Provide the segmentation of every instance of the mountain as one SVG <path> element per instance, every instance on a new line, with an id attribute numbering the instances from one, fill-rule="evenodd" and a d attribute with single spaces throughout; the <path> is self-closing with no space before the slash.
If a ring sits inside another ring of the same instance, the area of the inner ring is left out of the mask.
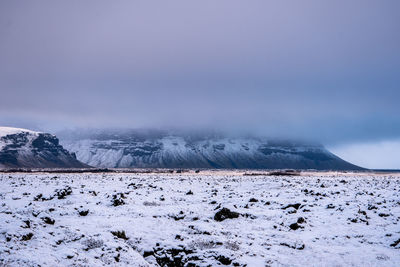
<path id="1" fill-rule="evenodd" d="M 74 167 L 78 168 L 89 167 L 77 160 L 75 154 L 70 153 L 61 146 L 56 136 L 46 133 L 36 132 L 24 129 L 5 127 L 0 127 L 0 168 L 65 168 Z"/>
<path id="2" fill-rule="evenodd" d="M 213 133 L 187 133 L 166 131 L 146 130 L 100 130 L 94 131 L 73 132 L 69 134 L 65 132 L 60 137 L 61 142 L 66 149 L 75 153 L 80 161 L 92 166 L 99 167 L 126 168 L 134 167 L 157 168 L 223 168 L 246 169 L 306 169 L 329 170 L 360 170 L 361 168 L 345 161 L 331 153 L 321 145 L 302 142 L 268 140 L 264 138 L 248 137 L 230 137 Z"/>

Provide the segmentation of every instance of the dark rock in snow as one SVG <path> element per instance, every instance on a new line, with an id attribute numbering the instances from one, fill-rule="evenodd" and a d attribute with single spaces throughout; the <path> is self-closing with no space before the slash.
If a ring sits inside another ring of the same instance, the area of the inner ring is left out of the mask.
<path id="1" fill-rule="evenodd" d="M 333 209 L 336 207 L 332 204 L 328 204 L 326 208 L 329 209 Z"/>
<path id="2" fill-rule="evenodd" d="M 30 228 L 31 227 L 30 222 L 30 220 L 24 220 L 23 223 L 24 221 L 25 225 L 20 227 L 24 228 Z"/>
<path id="3" fill-rule="evenodd" d="M 112 196 L 112 204 L 113 206 L 117 206 L 124 205 L 125 203 L 124 199 L 125 197 L 123 193 L 117 193 Z"/>
<path id="4" fill-rule="evenodd" d="M 33 236 L 33 233 L 29 233 L 27 234 L 22 236 L 21 239 L 22 241 L 26 241 L 30 240 Z"/>
<path id="5" fill-rule="evenodd" d="M 55 220 L 50 218 L 51 217 L 44 217 L 42 218 L 43 222 L 45 222 L 47 224 L 53 225 L 55 222 Z"/>
<path id="6" fill-rule="evenodd" d="M 146 256 L 154 256 L 159 266 L 176 267 L 190 266 L 190 261 L 194 259 L 191 255 L 189 255 L 194 253 L 194 251 L 186 248 L 182 246 L 178 246 L 180 247 L 168 248 L 157 247 L 153 248 L 153 252 L 152 254 L 149 250 L 146 254 Z"/>
<path id="7" fill-rule="evenodd" d="M 232 211 L 227 208 L 223 208 L 217 212 L 214 217 L 214 220 L 219 222 L 225 220 L 225 219 L 229 219 L 238 218 L 239 217 L 239 213 L 235 212 Z"/>
<path id="8" fill-rule="evenodd" d="M 391 244 L 389 245 L 392 247 L 397 247 L 400 243 L 400 239 L 399 239 L 395 241 Z"/>
<path id="9" fill-rule="evenodd" d="M 78 212 L 80 216 L 87 216 L 89 212 L 89 210 L 79 210 Z"/>
<path id="10" fill-rule="evenodd" d="M 225 256 L 221 255 L 218 256 L 214 258 L 219 261 L 221 264 L 226 265 L 230 265 L 232 262 L 233 261 L 229 258 Z"/>
<path id="11" fill-rule="evenodd" d="M 280 243 L 280 245 L 288 247 L 293 249 L 302 250 L 305 248 L 305 245 L 301 243 L 297 243 L 297 242 L 293 244 L 284 243 Z"/>
<path id="12" fill-rule="evenodd" d="M 297 221 L 298 224 L 301 224 L 305 222 L 305 219 L 303 217 L 299 217 Z"/>
<path id="13" fill-rule="evenodd" d="M 295 230 L 299 229 L 301 226 L 297 223 L 292 223 L 289 227 L 291 228 L 289 229 Z"/>
<path id="14" fill-rule="evenodd" d="M 69 186 L 66 187 L 62 189 L 58 189 L 55 191 L 56 193 L 57 198 L 59 199 L 63 199 L 67 196 L 72 194 L 72 188 Z"/>
<path id="15" fill-rule="evenodd" d="M 300 208 L 301 204 L 302 203 L 297 203 L 295 204 L 290 204 L 282 208 L 283 209 L 287 209 L 291 207 L 295 208 L 297 210 Z"/>
<path id="16" fill-rule="evenodd" d="M 112 235 L 117 237 L 118 238 L 126 240 L 130 239 L 126 236 L 126 234 L 124 230 L 120 231 L 111 231 L 111 233 Z"/>

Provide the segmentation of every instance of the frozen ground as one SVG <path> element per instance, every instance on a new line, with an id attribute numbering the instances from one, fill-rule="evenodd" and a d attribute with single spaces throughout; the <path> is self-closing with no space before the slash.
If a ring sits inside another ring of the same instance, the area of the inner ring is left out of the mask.
<path id="1" fill-rule="evenodd" d="M 268 176 L 243 176 L 243 172 L 202 172 L 175 174 L 49 174 L 43 173 L 19 174 L 0 174 L 0 266 L 159 266 L 216 266 L 221 265 L 244 266 L 400 266 L 400 176 L 392 174 L 376 175 L 366 174 L 311 173 L 296 177 Z M 234 213 L 216 214 L 223 208 L 227 208 Z"/>

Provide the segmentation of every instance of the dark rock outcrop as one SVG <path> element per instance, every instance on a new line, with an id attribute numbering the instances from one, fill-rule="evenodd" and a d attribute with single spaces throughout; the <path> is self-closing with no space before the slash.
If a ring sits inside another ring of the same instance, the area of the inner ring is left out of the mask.
<path id="1" fill-rule="evenodd" d="M 42 133 L 21 129 L 6 127 L 0 127 L 0 167 L 7 168 L 80 168 L 89 167 L 89 166 L 77 160 L 74 153 L 70 153 L 59 144 L 59 141 L 56 136 L 46 133 Z"/>

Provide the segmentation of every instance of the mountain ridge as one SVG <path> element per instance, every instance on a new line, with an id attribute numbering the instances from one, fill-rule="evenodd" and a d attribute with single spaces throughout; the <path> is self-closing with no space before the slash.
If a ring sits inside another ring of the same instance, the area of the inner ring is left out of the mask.
<path id="1" fill-rule="evenodd" d="M 275 140 L 259 137 L 238 137 L 227 136 L 220 133 L 189 133 L 185 132 L 139 129 L 141 130 L 103 130 L 76 132 L 72 134 L 65 133 L 61 134 L 60 141 L 66 148 L 76 154 L 78 159 L 86 164 L 96 167 L 115 168 L 199 168 L 232 169 L 305 169 L 328 170 L 362 170 L 362 168 L 345 161 L 330 152 L 323 145 L 307 142 L 280 140 Z"/>
<path id="2" fill-rule="evenodd" d="M 77 160 L 75 154 L 69 152 L 60 145 L 57 137 L 49 133 L 37 132 L 21 128 L 5 127 L 0 127 L 0 168 L 18 168 L 22 167 L 27 168 L 76 168 L 89 167 L 89 166 Z"/>

